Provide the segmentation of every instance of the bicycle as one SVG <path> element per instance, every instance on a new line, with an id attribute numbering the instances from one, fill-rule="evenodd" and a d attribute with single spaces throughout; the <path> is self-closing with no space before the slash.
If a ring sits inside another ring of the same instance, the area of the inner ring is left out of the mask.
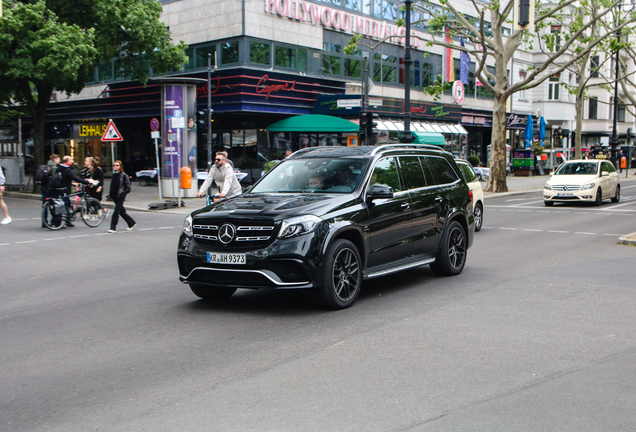
<path id="1" fill-rule="evenodd" d="M 92 228 L 98 227 L 107 216 L 107 212 L 103 207 L 99 200 L 88 196 L 84 185 L 80 185 L 77 192 L 72 194 L 66 194 L 64 188 L 58 188 L 56 189 L 61 196 L 46 198 L 42 211 L 42 223 L 49 229 L 54 230 L 58 230 L 64 227 L 64 222 L 74 221 L 77 213 L 80 213 L 82 219 L 86 225 Z M 74 197 L 80 197 L 71 208 L 70 215 L 67 211 L 65 200 Z"/>

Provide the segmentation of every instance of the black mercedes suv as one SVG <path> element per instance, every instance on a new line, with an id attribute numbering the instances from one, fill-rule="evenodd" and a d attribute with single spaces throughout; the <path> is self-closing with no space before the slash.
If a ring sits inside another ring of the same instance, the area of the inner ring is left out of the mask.
<path id="1" fill-rule="evenodd" d="M 211 300 L 227 298 L 239 288 L 264 289 L 308 289 L 315 303 L 322 307 L 337 309 L 351 306 L 358 296 L 364 280 L 428 264 L 437 275 L 457 275 L 463 270 L 475 230 L 470 192 L 451 154 L 433 146 L 408 144 L 395 144 L 373 147 L 315 147 L 298 151 L 277 165 L 242 195 L 192 212 L 186 219 L 179 240 L 177 258 L 181 281 L 188 284 L 196 296 Z"/>

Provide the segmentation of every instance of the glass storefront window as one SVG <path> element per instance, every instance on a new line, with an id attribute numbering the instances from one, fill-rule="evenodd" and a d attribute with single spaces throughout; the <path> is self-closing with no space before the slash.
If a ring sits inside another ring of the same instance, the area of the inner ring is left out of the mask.
<path id="1" fill-rule="evenodd" d="M 221 60 L 222 64 L 238 63 L 239 59 L 239 41 L 234 41 L 232 42 L 226 42 L 221 44 Z"/>
<path id="2" fill-rule="evenodd" d="M 278 67 L 296 69 L 296 49 L 288 47 L 280 46 L 274 46 L 274 64 Z"/>
<path id="3" fill-rule="evenodd" d="M 341 58 L 337 56 L 323 55 L 323 69 L 325 74 L 334 75 L 341 75 Z"/>
<path id="4" fill-rule="evenodd" d="M 184 70 L 188 71 L 189 70 L 193 70 L 195 67 L 195 59 L 194 55 L 195 51 L 193 47 L 190 47 L 185 50 L 185 54 L 188 56 L 189 60 L 188 62 L 184 64 Z"/>
<path id="5" fill-rule="evenodd" d="M 196 68 L 207 68 L 208 60 L 208 53 L 212 54 L 211 63 L 212 67 L 214 67 L 215 60 L 216 46 L 214 45 L 206 45 L 208 46 L 196 47 L 196 60 L 193 59 Z"/>
<path id="6" fill-rule="evenodd" d="M 344 61 L 344 75 L 348 77 L 352 77 L 359 78 L 361 77 L 361 60 L 355 60 L 346 58 Z"/>
<path id="7" fill-rule="evenodd" d="M 270 64 L 270 48 L 269 44 L 252 41 L 250 41 L 249 61 L 253 63 L 268 65 Z"/>
<path id="8" fill-rule="evenodd" d="M 307 50 L 305 49 L 300 49 L 299 47 L 298 52 L 298 70 L 303 71 L 307 71 Z"/>

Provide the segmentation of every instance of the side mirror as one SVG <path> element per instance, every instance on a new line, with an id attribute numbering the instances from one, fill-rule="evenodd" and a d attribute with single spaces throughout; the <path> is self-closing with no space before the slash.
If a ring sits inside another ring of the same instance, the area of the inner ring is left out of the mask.
<path id="1" fill-rule="evenodd" d="M 550 172 L 549 175 L 551 178 L 554 174 L 554 172 Z"/>
<path id="2" fill-rule="evenodd" d="M 380 199 L 389 199 L 393 198 L 394 194 L 392 188 L 388 186 L 377 184 L 373 185 L 370 193 L 367 197 L 371 200 Z"/>
<path id="3" fill-rule="evenodd" d="M 609 172 L 605 171 L 604 170 L 601 174 L 602 177 L 607 176 L 609 176 Z"/>

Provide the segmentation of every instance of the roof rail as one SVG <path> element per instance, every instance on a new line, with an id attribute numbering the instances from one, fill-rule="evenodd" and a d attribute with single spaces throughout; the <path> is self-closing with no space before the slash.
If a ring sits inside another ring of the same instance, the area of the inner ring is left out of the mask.
<path id="1" fill-rule="evenodd" d="M 304 153 L 311 151 L 318 147 L 309 147 L 301 149 L 300 149 L 294 152 L 288 157 L 286 158 L 290 158 L 295 157 Z"/>
<path id="2" fill-rule="evenodd" d="M 412 148 L 431 149 L 445 151 L 439 146 L 427 144 L 422 144 L 404 143 L 402 144 L 393 144 L 381 145 L 374 148 L 370 154 L 372 156 L 382 150 L 391 149 L 408 148 Z"/>

